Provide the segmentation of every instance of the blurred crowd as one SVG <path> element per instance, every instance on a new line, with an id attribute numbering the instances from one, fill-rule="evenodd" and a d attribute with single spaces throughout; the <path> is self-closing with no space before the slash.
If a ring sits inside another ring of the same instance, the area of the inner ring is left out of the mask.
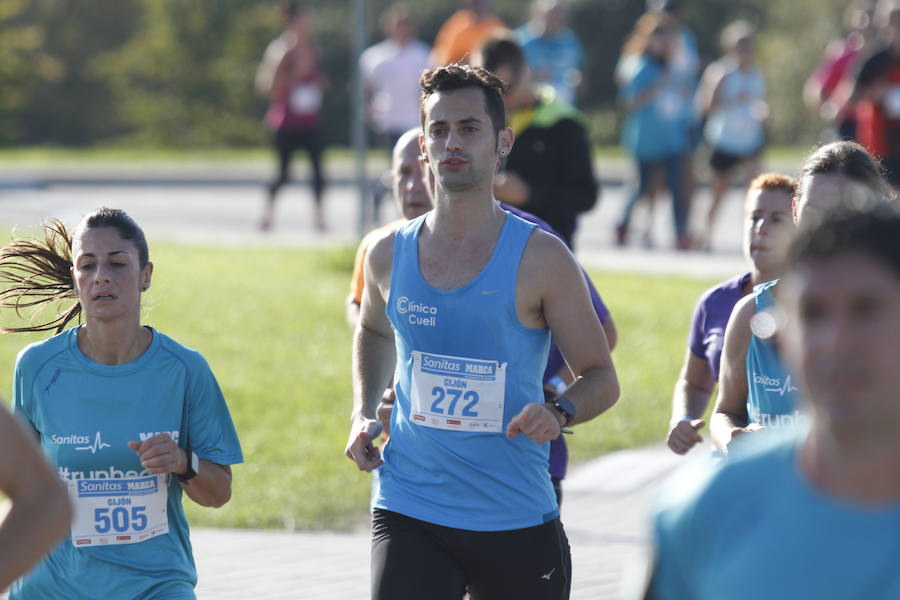
<path id="1" fill-rule="evenodd" d="M 617 245 L 656 246 L 653 233 L 657 199 L 670 200 L 674 247 L 680 250 L 711 250 L 721 205 L 731 186 L 744 186 L 760 173 L 770 113 L 766 97 L 766 78 L 755 59 L 758 32 L 755 24 L 741 19 L 728 24 L 720 33 L 721 55 L 713 61 L 699 55 L 697 39 L 683 16 L 685 0 L 646 0 L 646 12 L 637 19 L 622 46 L 613 82 L 592 80 L 592 85 L 616 85 L 621 105 L 621 144 L 633 162 L 633 177 L 612 238 Z M 519 48 L 525 68 L 507 85 L 520 99 L 511 101 L 511 123 L 516 133 L 550 129 L 534 108 L 549 104 L 569 107 L 569 112 L 551 117 L 552 124 L 573 122 L 558 142 L 580 146 L 589 121 L 577 109 L 589 81 L 582 44 L 570 24 L 567 0 L 533 0 L 521 23 L 506 23 L 494 10 L 491 0 L 463 0 L 444 22 L 431 44 L 418 37 L 414 9 L 400 1 L 376 15 L 383 37 L 360 55 L 359 64 L 365 92 L 366 119 L 373 146 L 390 151 L 401 134 L 418 124 L 418 80 L 423 68 L 456 62 L 473 62 L 484 45 L 502 37 Z M 821 62 L 798 93 L 823 119 L 822 141 L 858 140 L 882 162 L 893 185 L 900 180 L 900 95 L 894 92 L 894 65 L 900 58 L 900 15 L 893 0 L 858 0 L 847 4 L 843 37 L 828 44 Z M 270 229 L 274 218 L 275 196 L 288 177 L 292 153 L 303 149 L 311 161 L 314 195 L 313 222 L 320 231 L 326 227 L 321 205 L 326 179 L 322 163 L 322 98 L 329 81 L 321 69 L 313 37 L 313 10 L 309 3 L 283 1 L 286 31 L 269 46 L 257 77 L 257 89 L 269 96 L 273 105 L 266 117 L 279 157 L 279 170 L 269 187 L 260 227 Z M 554 181 L 563 167 L 548 179 L 555 199 L 528 198 L 536 183 L 522 177 L 521 150 L 514 150 L 496 190 L 499 200 L 523 207 L 553 224 L 572 243 L 578 215 L 594 207 L 599 188 L 574 179 L 588 175 L 584 169 L 563 181 Z M 377 223 L 382 195 L 388 192 L 386 177 L 372 183 L 370 195 Z M 696 202 L 698 187 L 709 185 L 709 197 Z"/>

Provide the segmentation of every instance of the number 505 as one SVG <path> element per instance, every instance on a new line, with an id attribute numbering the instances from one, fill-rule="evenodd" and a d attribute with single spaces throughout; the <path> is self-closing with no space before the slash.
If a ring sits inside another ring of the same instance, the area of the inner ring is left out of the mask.
<path id="1" fill-rule="evenodd" d="M 108 533 L 111 529 L 117 532 L 124 532 L 131 528 L 136 531 L 141 531 L 147 527 L 148 521 L 146 514 L 146 507 L 142 506 L 131 507 L 130 513 L 127 507 L 103 508 L 96 508 L 94 512 L 95 526 L 95 530 L 99 533 Z"/>

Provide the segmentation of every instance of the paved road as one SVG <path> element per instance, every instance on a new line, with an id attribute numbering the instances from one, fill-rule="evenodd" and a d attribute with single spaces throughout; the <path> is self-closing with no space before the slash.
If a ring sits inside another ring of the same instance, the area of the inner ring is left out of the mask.
<path id="1" fill-rule="evenodd" d="M 298 184 L 285 189 L 275 230 L 267 234 L 257 230 L 256 223 L 263 193 L 253 173 L 243 178 L 225 173 L 213 178 L 193 177 L 188 169 L 183 181 L 160 182 L 151 176 L 135 183 L 136 177 L 113 177 L 106 180 L 74 177 L 65 183 L 39 187 L 28 184 L 38 179 L 12 179 L 9 172 L 0 172 L 0 222 L 28 228 L 49 215 L 73 223 L 92 208 L 103 205 L 122 207 L 137 219 L 151 239 L 169 239 L 201 244 L 324 245 L 356 242 L 357 202 L 353 188 L 343 183 L 330 186 L 326 199 L 330 230 L 324 234 L 312 232 L 307 188 Z M 610 454 L 574 469 L 567 482 L 562 516 L 571 541 L 574 565 L 573 599 L 613 599 L 637 597 L 646 570 L 647 538 L 644 515 L 654 484 L 680 460 L 660 446 Z M 200 576 L 198 595 L 202 600 L 319 598 L 336 600 L 368 597 L 368 535 L 364 532 L 347 534 L 205 529 L 196 529 L 192 535 Z M 726 277 L 743 268 L 740 246 L 741 195 L 734 193 L 726 201 L 711 253 L 671 251 L 671 221 L 666 205 L 660 204 L 650 230 L 658 246 L 654 249 L 612 247 L 612 229 L 625 198 L 622 186 L 607 186 L 599 206 L 581 220 L 577 254 L 585 264 L 601 268 L 707 277 Z M 708 201 L 708 193 L 701 191 L 696 201 L 700 210 Z M 394 217 L 393 207 L 386 207 L 382 221 Z M 648 222 L 643 211 L 637 212 L 636 224 Z"/>
<path id="2" fill-rule="evenodd" d="M 323 234 L 312 231 L 309 190 L 303 185 L 293 185 L 286 188 L 279 204 L 278 217 L 274 231 L 262 234 L 256 226 L 263 198 L 262 187 L 246 179 L 220 183 L 204 180 L 161 185 L 148 181 L 138 184 L 121 181 L 111 185 L 89 180 L 84 184 L 51 185 L 43 188 L 12 184 L 7 173 L 7 186 L 0 185 L 0 221 L 26 228 L 51 215 L 74 223 L 85 213 L 100 205 L 121 207 L 134 216 L 153 240 L 163 238 L 202 244 L 327 245 L 338 243 L 353 243 L 357 240 L 358 204 L 355 190 L 348 184 L 331 185 L 326 195 L 326 206 L 330 230 Z M 722 209 L 719 228 L 713 241 L 714 252 L 672 253 L 671 217 L 666 202 L 660 202 L 650 228 L 657 247 L 649 250 L 639 246 L 620 249 L 612 245 L 613 229 L 625 199 L 622 186 L 607 186 L 597 207 L 581 219 L 577 241 L 577 254 L 585 264 L 608 269 L 692 275 L 700 277 L 727 277 L 744 268 L 740 249 L 741 195 L 733 192 Z M 634 219 L 637 239 L 649 221 L 645 210 L 639 206 Z M 699 214 L 708 201 L 708 192 L 702 190 L 697 194 L 695 213 Z M 391 204 L 382 209 L 382 222 L 394 218 L 397 213 Z M 0 184 L 5 174 L 0 170 Z"/>
<path id="3" fill-rule="evenodd" d="M 683 460 L 661 446 L 611 453 L 574 469 L 566 482 L 562 516 L 573 551 L 573 600 L 613 600 L 639 598 L 645 580 L 649 558 L 646 513 L 656 483 Z M 365 532 L 347 534 L 327 533 L 303 533 L 210 529 L 194 529 L 192 535 L 200 581 L 197 591 L 199 600 L 280 599 L 360 599 L 368 596 L 369 570 L 369 535 Z"/>

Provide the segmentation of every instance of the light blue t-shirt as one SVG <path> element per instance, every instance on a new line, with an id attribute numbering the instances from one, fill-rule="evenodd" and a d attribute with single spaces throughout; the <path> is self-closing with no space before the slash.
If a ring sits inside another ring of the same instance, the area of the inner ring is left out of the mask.
<path id="1" fill-rule="evenodd" d="M 18 355 L 13 384 L 13 411 L 36 431 L 43 451 L 70 489 L 76 508 L 76 525 L 57 547 L 38 566 L 12 587 L 10 600 L 60 599 L 192 599 L 197 578 L 182 501 L 182 489 L 172 475 L 155 477 L 143 471 L 137 454 L 126 445 L 168 431 L 179 445 L 212 462 L 227 465 L 243 462 L 239 442 L 224 398 L 206 360 L 199 354 L 151 328 L 153 342 L 138 360 L 120 365 L 103 365 L 88 358 L 77 346 L 77 327 L 26 348 Z M 149 498 L 156 498 L 165 511 L 156 511 Z M 146 537 L 167 527 L 168 532 Z"/>
<path id="2" fill-rule="evenodd" d="M 685 151 L 688 146 L 688 133 L 684 122 L 683 101 L 675 89 L 663 85 L 647 103 L 629 113 L 623 125 L 622 143 L 639 161 L 654 162 L 673 157 Z M 620 95 L 624 102 L 629 103 L 648 89 L 659 84 L 666 73 L 666 66 L 648 54 L 626 56 L 617 68 L 617 78 L 621 84 Z"/>
<path id="3" fill-rule="evenodd" d="M 798 411 L 799 392 L 795 380 L 780 357 L 773 337 L 762 338 L 753 333 L 748 348 L 746 362 L 748 385 L 747 409 L 750 422 L 760 424 L 767 427 L 794 427 L 800 425 L 800 415 Z M 755 315 L 762 315 L 772 310 L 775 305 L 773 290 L 779 280 L 775 280 L 754 286 Z M 774 317 L 768 320 L 774 324 Z"/>
<path id="4" fill-rule="evenodd" d="M 794 600 L 798 599 L 835 600 L 861 599 L 874 600 L 900 599 L 900 502 L 879 508 L 847 503 L 834 498 L 814 487 L 797 464 L 798 439 L 794 436 L 754 434 L 755 449 L 714 466 L 695 464 L 677 472 L 665 485 L 656 506 L 654 521 L 656 563 L 650 598 L 657 600 Z"/>
<path id="5" fill-rule="evenodd" d="M 529 23 L 515 30 L 528 63 L 541 81 L 545 81 L 554 88 L 558 99 L 574 106 L 576 98 L 575 93 L 578 82 L 578 73 L 581 69 L 584 59 L 582 46 L 576 34 L 569 28 L 565 28 L 553 35 L 542 35 Z"/>
<path id="6" fill-rule="evenodd" d="M 380 468 L 372 506 L 443 526 L 478 531 L 499 531 L 536 526 L 558 517 L 559 510 L 548 470 L 549 443 L 539 445 L 523 434 L 509 439 L 505 433 L 510 420 L 528 403 L 544 401 L 542 379 L 550 342 L 550 330 L 524 327 L 518 319 L 515 302 L 516 281 L 522 253 L 536 225 L 508 213 L 492 256 L 481 273 L 463 287 L 440 291 L 426 282 L 419 268 L 418 236 L 425 216 L 408 223 L 396 233 L 390 293 L 386 312 L 394 331 L 397 350 L 396 401 L 391 423 L 391 435 L 383 450 L 384 463 Z"/>

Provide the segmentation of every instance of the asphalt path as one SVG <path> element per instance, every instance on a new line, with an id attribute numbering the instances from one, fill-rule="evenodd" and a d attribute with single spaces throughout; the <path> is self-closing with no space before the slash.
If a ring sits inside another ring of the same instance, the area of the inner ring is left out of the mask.
<path id="1" fill-rule="evenodd" d="M 163 239 L 196 244 L 326 246 L 336 244 L 354 244 L 360 237 L 360 204 L 358 190 L 344 179 L 329 185 L 325 198 L 328 232 L 314 232 L 311 223 L 311 195 L 305 183 L 286 186 L 280 195 L 275 226 L 271 232 L 261 232 L 257 226 L 264 198 L 262 178 L 247 177 L 236 180 L 203 171 L 201 175 L 160 178 L 68 178 L 45 184 L 39 179 L 14 180 L 0 172 L 0 223 L 26 229 L 34 227 L 45 218 L 54 217 L 73 223 L 99 205 L 126 209 L 142 226 L 150 239 Z M 633 220 L 632 244 L 625 248 L 615 248 L 613 231 L 628 194 L 624 185 L 606 184 L 596 207 L 581 217 L 576 240 L 576 255 L 588 266 L 627 271 L 676 274 L 708 278 L 730 276 L 745 268 L 741 251 L 742 193 L 734 189 L 724 201 L 711 251 L 674 252 L 670 202 L 666 196 L 659 199 L 652 214 L 645 205 L 639 205 Z M 698 226 L 709 200 L 708 189 L 700 189 L 694 198 L 693 223 Z M 398 214 L 389 198 L 383 202 L 378 222 L 395 219 Z M 654 247 L 644 247 L 644 232 L 648 232 Z"/>

